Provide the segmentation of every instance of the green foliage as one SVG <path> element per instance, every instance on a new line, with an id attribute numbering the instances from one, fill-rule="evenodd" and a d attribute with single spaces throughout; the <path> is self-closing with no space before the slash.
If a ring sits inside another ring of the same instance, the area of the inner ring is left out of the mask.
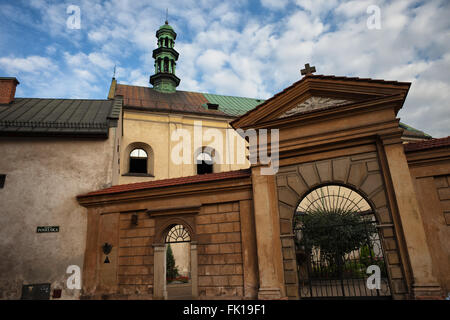
<path id="1" fill-rule="evenodd" d="M 328 261 L 328 265 L 336 264 L 341 272 L 344 267 L 343 259 L 346 254 L 358 249 L 370 243 L 370 235 L 376 232 L 375 226 L 371 223 L 365 221 L 363 217 L 356 212 L 330 208 L 331 209 L 317 208 L 307 213 L 296 217 L 295 225 L 300 224 L 302 231 L 302 239 L 300 244 L 310 251 L 313 248 L 320 248 L 320 254 L 323 259 Z"/>
<path id="2" fill-rule="evenodd" d="M 166 257 L 166 279 L 174 279 L 179 275 L 178 270 L 178 269 L 175 264 L 175 260 L 173 254 L 170 244 L 169 244 L 167 248 Z"/>

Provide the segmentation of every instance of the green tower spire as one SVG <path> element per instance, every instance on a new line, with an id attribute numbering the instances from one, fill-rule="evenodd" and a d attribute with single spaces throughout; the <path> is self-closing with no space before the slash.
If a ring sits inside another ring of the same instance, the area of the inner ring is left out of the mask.
<path id="1" fill-rule="evenodd" d="M 172 93 L 176 91 L 176 87 L 180 84 L 180 79 L 175 74 L 176 64 L 179 54 L 174 48 L 175 39 L 177 35 L 166 19 L 164 26 L 163 24 L 156 33 L 158 48 L 153 51 L 153 57 L 155 60 L 155 74 L 150 77 L 150 82 L 155 90 L 167 93 Z"/>

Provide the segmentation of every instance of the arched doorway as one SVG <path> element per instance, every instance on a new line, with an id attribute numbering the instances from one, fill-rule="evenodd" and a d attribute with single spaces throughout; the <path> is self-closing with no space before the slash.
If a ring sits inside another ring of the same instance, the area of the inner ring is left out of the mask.
<path id="1" fill-rule="evenodd" d="M 293 220 L 293 227 L 299 291 L 299 298 L 390 298 L 391 294 L 382 245 L 380 235 L 378 231 L 378 224 L 374 209 L 361 194 L 346 186 L 333 184 L 318 187 L 307 193 L 300 201 L 296 209 Z M 372 275 L 366 272 L 374 269 L 380 281 L 370 281 L 371 284 L 375 283 L 375 287 L 368 285 L 368 278 Z"/>
<path id="2" fill-rule="evenodd" d="M 197 270 L 198 266 L 197 255 L 197 244 L 195 230 L 194 217 L 191 213 L 181 217 L 167 217 L 167 211 L 164 215 L 158 216 L 158 210 L 152 212 L 157 218 L 155 221 L 155 241 L 152 245 L 154 249 L 154 276 L 153 295 L 154 299 L 196 299 L 198 295 L 198 275 Z M 178 272 L 174 272 L 173 268 L 177 266 L 177 256 L 178 258 L 178 265 L 182 267 Z M 173 262 L 168 263 L 168 256 L 169 246 Z M 180 258 L 178 251 L 181 251 L 181 255 L 186 258 Z M 183 210 L 189 211 L 193 208 L 187 208 Z M 181 248 L 177 249 L 178 244 L 181 244 Z M 179 287 L 182 289 L 172 288 L 170 287 Z M 169 268 L 172 273 L 168 274 Z M 198 208 L 193 209 L 198 211 Z"/>
<path id="3" fill-rule="evenodd" d="M 191 299 L 192 297 L 191 257 L 191 238 L 188 230 L 181 224 L 176 224 L 171 226 L 165 238 L 166 252 L 166 281 L 167 299 Z"/>

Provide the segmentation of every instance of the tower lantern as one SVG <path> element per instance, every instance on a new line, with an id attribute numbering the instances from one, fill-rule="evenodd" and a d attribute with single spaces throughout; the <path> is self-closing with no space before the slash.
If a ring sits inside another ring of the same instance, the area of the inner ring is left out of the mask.
<path id="1" fill-rule="evenodd" d="M 176 91 L 176 87 L 180 84 L 180 79 L 175 74 L 176 66 L 176 62 L 178 59 L 179 53 L 174 48 L 175 40 L 177 35 L 166 19 L 164 26 L 163 24 L 156 33 L 157 43 L 158 47 L 153 52 L 153 57 L 155 60 L 155 74 L 150 77 L 150 82 L 155 90 L 167 93 L 172 93 Z"/>

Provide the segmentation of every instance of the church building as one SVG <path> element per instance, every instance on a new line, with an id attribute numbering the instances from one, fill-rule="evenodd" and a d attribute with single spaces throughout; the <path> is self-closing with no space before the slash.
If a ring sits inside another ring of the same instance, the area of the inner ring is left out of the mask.
<path id="1" fill-rule="evenodd" d="M 153 52 L 154 70 L 147 87 L 122 84 L 113 78 L 106 100 L 15 98 L 16 78 L 0 78 L 0 223 L 8 228 L 2 234 L 0 274 L 0 298 L 87 299 L 290 299 L 345 298 L 384 299 L 442 299 L 450 289 L 450 138 L 434 139 L 425 133 L 400 122 L 396 115 L 405 103 L 411 83 L 373 79 L 315 74 L 315 67 L 306 64 L 299 80 L 267 100 L 178 90 L 176 33 L 167 21 L 156 31 L 157 47 Z M 67 266 L 80 266 L 81 289 L 68 288 Z M 270 155 L 270 161 L 263 161 L 262 154 Z M 367 279 L 373 274 L 373 286 Z M 253 144 L 252 133 L 258 134 Z M 260 133 L 270 133 L 263 139 Z"/>

